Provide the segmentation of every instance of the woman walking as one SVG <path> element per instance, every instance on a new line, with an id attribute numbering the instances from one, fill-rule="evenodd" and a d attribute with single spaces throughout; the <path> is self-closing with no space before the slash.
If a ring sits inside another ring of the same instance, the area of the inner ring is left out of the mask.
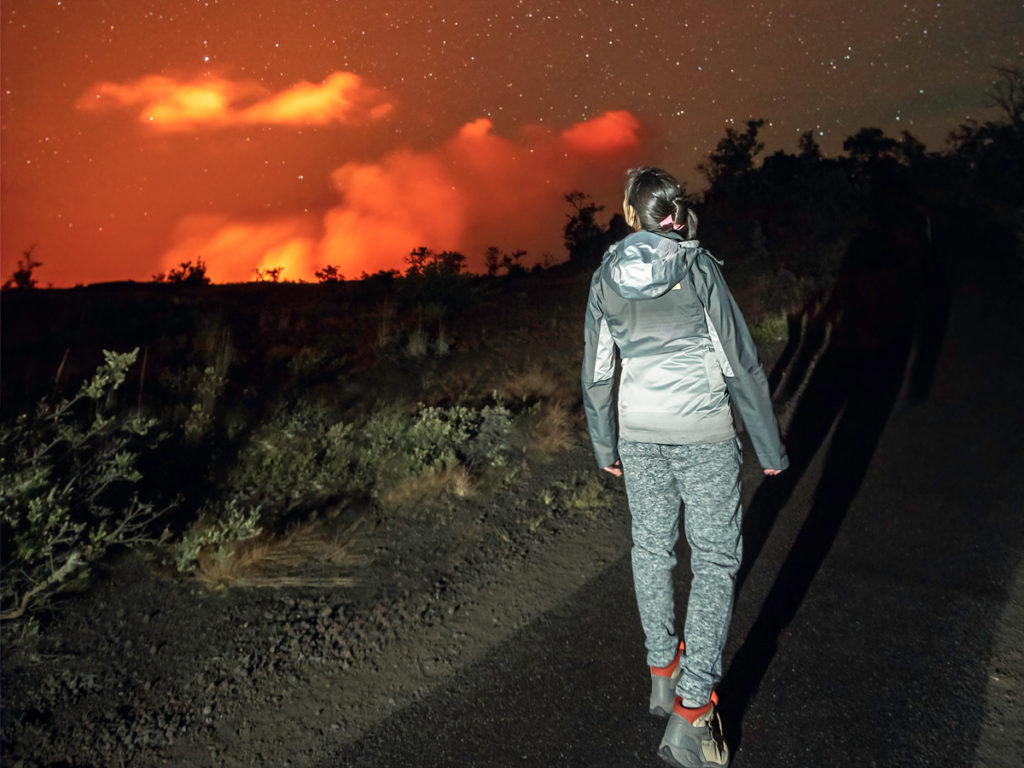
<path id="1" fill-rule="evenodd" d="M 731 758 L 715 710 L 715 688 L 722 675 L 722 654 L 731 618 L 735 578 L 741 560 L 740 445 L 733 417 L 734 406 L 743 422 L 766 475 L 777 474 L 788 466 L 758 354 L 742 316 L 712 256 L 695 241 L 697 217 L 685 204 L 679 182 L 663 170 L 646 167 L 628 171 L 623 206 L 626 221 L 635 231 L 608 249 L 592 280 L 585 322 L 585 350 L 582 377 L 585 409 L 598 466 L 611 474 L 624 477 L 632 520 L 632 561 L 635 590 L 651 675 L 650 713 L 670 718 L 658 754 L 670 764 L 687 768 L 728 766 Z M 672 575 L 679 532 L 680 501 L 684 508 L 684 529 L 691 551 L 692 580 L 682 642 L 676 632 Z M 616 394 L 616 351 L 621 365 Z"/>

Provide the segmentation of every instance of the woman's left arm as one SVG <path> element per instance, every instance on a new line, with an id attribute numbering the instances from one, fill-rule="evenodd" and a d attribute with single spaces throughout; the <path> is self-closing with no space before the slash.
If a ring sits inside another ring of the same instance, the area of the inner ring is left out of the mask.
<path id="1" fill-rule="evenodd" d="M 719 343 L 731 369 L 725 379 L 731 397 L 736 406 L 749 434 L 760 463 L 766 471 L 787 469 L 789 463 L 772 406 L 768 384 L 754 343 L 741 312 L 713 258 L 704 251 L 695 261 L 692 273 L 695 287 L 702 301 Z"/>

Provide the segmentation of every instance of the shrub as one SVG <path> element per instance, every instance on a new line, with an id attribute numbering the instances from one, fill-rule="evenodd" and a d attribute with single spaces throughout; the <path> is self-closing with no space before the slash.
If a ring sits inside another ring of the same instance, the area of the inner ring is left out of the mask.
<path id="1" fill-rule="evenodd" d="M 420 359 L 425 357 L 429 350 L 429 344 L 427 335 L 421 326 L 413 329 L 409 333 L 407 347 L 406 349 L 408 356 L 414 359 Z"/>
<path id="2" fill-rule="evenodd" d="M 241 449 L 227 479 L 222 497 L 250 507 L 262 507 L 271 516 L 284 515 L 296 508 L 314 506 L 336 495 L 356 490 L 362 483 L 354 468 L 354 450 L 349 439 L 352 428 L 344 423 L 333 423 L 325 409 L 310 403 L 278 408 L 264 424 L 255 429 L 246 445 Z"/>
<path id="3" fill-rule="evenodd" d="M 772 345 L 785 341 L 788 335 L 788 315 L 782 311 L 763 315 L 749 326 L 750 335 L 759 349 L 768 349 Z"/>
<path id="4" fill-rule="evenodd" d="M 206 273 L 207 266 L 202 259 L 198 259 L 195 265 L 190 261 L 181 262 L 179 266 L 172 269 L 167 274 L 161 273 L 153 276 L 154 282 L 166 282 L 184 285 L 194 285 L 203 286 L 208 285 L 212 282 Z"/>
<path id="5" fill-rule="evenodd" d="M 3 290 L 7 290 L 11 288 L 22 289 L 33 289 L 37 283 L 32 274 L 36 268 L 42 266 L 42 263 L 35 260 L 32 256 L 35 246 L 33 246 L 24 251 L 24 259 L 19 259 L 18 264 L 18 268 L 10 279 L 3 284 Z"/>
<path id="6" fill-rule="evenodd" d="M 442 357 L 448 354 L 452 346 L 452 340 L 446 332 L 443 323 L 439 323 L 438 334 L 433 346 L 433 350 L 438 357 Z"/>
<path id="7" fill-rule="evenodd" d="M 263 531 L 259 525 L 260 506 L 241 508 L 237 500 L 233 499 L 224 504 L 203 513 L 172 547 L 177 569 L 183 572 L 194 570 L 199 564 L 200 556 L 205 554 L 214 560 L 231 557 L 233 544 L 257 537 Z"/>
<path id="8" fill-rule="evenodd" d="M 135 487 L 142 477 L 136 466 L 137 451 L 160 442 L 152 434 L 157 421 L 138 417 L 122 417 L 105 413 L 138 355 L 137 349 L 125 354 L 104 351 L 104 362 L 73 397 L 52 403 L 44 399 L 33 414 L 20 414 L 0 436 L 0 518 L 4 556 L 0 596 L 3 619 L 16 618 L 39 606 L 81 576 L 114 546 L 135 547 L 163 541 L 167 534 L 155 535 L 151 528 L 166 510 L 157 510 L 152 503 L 140 499 Z"/>
<path id="9" fill-rule="evenodd" d="M 320 283 L 338 283 L 344 281 L 344 277 L 338 266 L 328 264 L 321 269 L 314 272 L 315 276 Z"/>
<path id="10" fill-rule="evenodd" d="M 210 430 L 215 414 L 215 405 L 227 382 L 226 377 L 219 375 L 216 368 L 209 365 L 203 372 L 196 386 L 196 399 L 186 417 L 183 426 L 186 437 L 193 442 L 199 442 Z"/>
<path id="11" fill-rule="evenodd" d="M 541 493 L 541 500 L 554 516 L 578 512 L 592 512 L 608 508 L 612 500 L 601 480 L 591 474 L 585 475 L 576 474 L 568 481 L 557 481 Z"/>
<path id="12" fill-rule="evenodd" d="M 394 332 L 395 306 L 391 303 L 383 303 L 378 308 L 377 341 L 377 347 L 383 349 L 390 344 Z"/>
<path id="13" fill-rule="evenodd" d="M 296 510 L 313 510 L 339 498 L 354 497 L 386 499 L 400 498 L 388 492 L 411 480 L 433 474 L 450 476 L 452 483 L 444 484 L 458 494 L 468 492 L 469 476 L 455 471 L 460 468 L 481 473 L 508 465 L 513 449 L 511 413 L 500 403 L 479 408 L 420 406 L 412 413 L 393 405 L 379 407 L 361 424 L 334 420 L 324 407 L 306 404 L 282 408 L 257 430 L 239 453 L 221 496 L 252 508 L 261 505 L 269 517 L 282 517 Z"/>
<path id="14" fill-rule="evenodd" d="M 396 407 L 385 407 L 378 410 L 371 416 L 360 435 L 359 461 L 373 481 L 375 492 L 385 491 L 411 478 L 455 468 L 466 455 L 459 453 L 476 431 L 476 410 L 466 407 L 458 406 L 446 408 L 420 406 L 416 414 L 408 414 Z"/>

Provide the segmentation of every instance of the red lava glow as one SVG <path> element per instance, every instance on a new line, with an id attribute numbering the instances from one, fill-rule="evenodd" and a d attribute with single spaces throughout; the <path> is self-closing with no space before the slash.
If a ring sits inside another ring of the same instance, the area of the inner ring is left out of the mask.
<path id="1" fill-rule="evenodd" d="M 206 265 L 207 275 L 213 282 L 244 282 L 255 279 L 257 271 L 281 267 L 283 279 L 314 279 L 313 256 L 317 239 L 314 220 L 308 217 L 294 217 L 256 221 L 230 220 L 226 217 L 204 215 L 187 218 L 178 225 L 175 234 L 175 245 L 162 256 L 160 270 L 166 272 L 183 263 L 201 261 Z"/>
<path id="2" fill-rule="evenodd" d="M 315 271 L 330 263 L 350 278 L 384 269 L 404 269 L 406 255 L 421 245 L 436 251 L 458 250 L 467 256 L 469 270 L 481 271 L 486 247 L 494 245 L 508 251 L 527 249 L 529 265 L 543 260 L 543 250 L 558 242 L 567 211 L 562 195 L 574 189 L 592 189 L 596 177 L 617 179 L 639 146 L 640 121 L 627 112 L 610 112 L 557 133 L 532 125 L 517 142 L 497 135 L 490 120 L 481 118 L 461 126 L 452 137 L 435 148 L 423 150 L 395 149 L 376 162 L 347 162 L 332 172 L 331 181 L 340 201 L 320 216 L 309 215 L 260 220 L 236 220 L 213 216 L 194 216 L 179 224 L 173 246 L 162 256 L 164 271 L 188 260 L 203 259 L 214 282 L 235 282 L 253 279 L 257 269 L 283 267 L 282 279 L 313 281 Z M 554 253 L 551 260 L 561 261 L 565 254 Z M 308 103 L 297 111 L 309 111 Z"/>

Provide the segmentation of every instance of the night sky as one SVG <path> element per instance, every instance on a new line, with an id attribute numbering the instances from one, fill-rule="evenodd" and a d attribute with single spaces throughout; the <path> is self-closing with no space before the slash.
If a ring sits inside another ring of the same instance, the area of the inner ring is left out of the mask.
<path id="1" fill-rule="evenodd" d="M 984 89 L 997 78 L 993 66 L 1024 66 L 1024 3 L 1010 0 L 697 2 L 675 1 L 373 0 L 6 0 L 2 7 L 2 275 L 8 279 L 23 251 L 34 245 L 38 284 L 60 286 L 124 279 L 146 280 L 182 262 L 203 259 L 214 282 L 251 280 L 259 268 L 283 267 L 282 279 L 314 279 L 313 271 L 329 263 L 351 278 L 383 268 L 404 268 L 404 256 L 416 246 L 460 250 L 479 271 L 486 247 L 527 251 L 526 264 L 565 259 L 560 231 L 568 211 L 563 194 L 580 189 L 606 205 L 605 218 L 618 208 L 623 170 L 640 162 L 661 165 L 679 174 L 695 192 L 703 185 L 696 168 L 729 126 L 764 117 L 767 148 L 795 151 L 800 133 L 814 129 L 826 155 L 839 155 L 843 139 L 868 125 L 895 137 L 908 130 L 934 150 L 942 150 L 949 131 L 969 118 L 986 119 Z"/>

